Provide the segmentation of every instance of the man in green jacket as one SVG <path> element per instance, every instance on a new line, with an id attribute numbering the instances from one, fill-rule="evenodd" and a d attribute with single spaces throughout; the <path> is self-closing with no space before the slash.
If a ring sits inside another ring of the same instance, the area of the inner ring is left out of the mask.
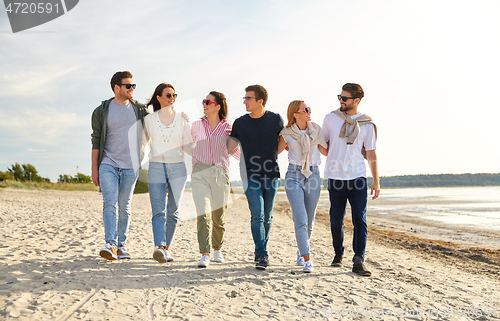
<path id="1" fill-rule="evenodd" d="M 92 115 L 92 182 L 99 187 L 103 196 L 103 216 L 106 246 L 100 250 L 100 256 L 109 260 L 130 259 L 126 244 L 129 228 L 131 212 L 131 201 L 142 157 L 141 146 L 142 120 L 148 113 L 147 108 L 142 104 L 132 99 L 133 92 L 136 87 L 132 80 L 132 74 L 127 71 L 119 71 L 114 74 L 111 80 L 111 87 L 114 93 L 114 97 L 102 102 L 100 106 L 95 109 Z"/>

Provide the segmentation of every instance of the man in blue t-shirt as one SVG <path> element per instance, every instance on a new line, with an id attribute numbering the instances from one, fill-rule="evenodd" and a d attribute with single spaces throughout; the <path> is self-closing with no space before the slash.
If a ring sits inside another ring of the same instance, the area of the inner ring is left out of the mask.
<path id="1" fill-rule="evenodd" d="M 266 270 L 269 266 L 267 247 L 272 221 L 272 213 L 280 175 L 277 160 L 279 134 L 283 128 L 283 120 L 280 115 L 264 109 L 268 98 L 267 90 L 261 85 L 252 85 L 245 89 L 246 93 L 244 100 L 246 111 L 251 113 L 242 116 L 235 120 L 228 144 L 228 152 L 231 153 L 240 143 L 243 156 L 240 162 L 240 171 L 251 215 L 251 230 L 255 245 L 255 259 L 257 269 Z"/>

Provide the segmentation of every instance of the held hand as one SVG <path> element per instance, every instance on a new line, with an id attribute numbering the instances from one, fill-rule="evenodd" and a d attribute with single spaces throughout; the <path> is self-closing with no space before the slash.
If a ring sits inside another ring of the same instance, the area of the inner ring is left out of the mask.
<path id="1" fill-rule="evenodd" d="M 372 200 L 374 200 L 379 197 L 380 191 L 380 184 L 378 180 L 374 180 L 371 186 L 371 191 L 370 195 L 373 195 Z"/>
<path id="2" fill-rule="evenodd" d="M 95 186 L 99 187 L 100 185 L 98 172 L 94 171 L 92 171 L 92 182 L 93 182 Z"/>
<path id="3" fill-rule="evenodd" d="M 189 122 L 189 116 L 183 112 L 181 112 L 181 117 L 187 121 L 189 124 L 190 120 Z"/>

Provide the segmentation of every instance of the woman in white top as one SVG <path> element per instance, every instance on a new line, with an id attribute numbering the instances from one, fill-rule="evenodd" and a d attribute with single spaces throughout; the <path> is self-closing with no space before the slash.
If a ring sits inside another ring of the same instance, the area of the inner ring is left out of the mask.
<path id="1" fill-rule="evenodd" d="M 177 95 L 173 86 L 162 82 L 156 89 L 147 106 L 153 105 L 154 112 L 144 118 L 144 143 L 150 142 L 150 147 L 148 180 L 150 200 L 152 209 L 152 223 L 155 247 L 153 256 L 158 262 L 163 263 L 174 260 L 168 251 L 172 243 L 175 233 L 179 216 L 178 211 L 187 176 L 186 167 L 184 161 L 184 152 L 191 154 L 193 140 L 192 140 L 189 123 L 179 114 L 174 111 L 174 105 Z M 165 201 L 168 193 L 168 202 Z"/>
<path id="2" fill-rule="evenodd" d="M 279 150 L 283 149 L 287 144 L 289 164 L 285 179 L 285 189 L 292 211 L 298 248 L 297 255 L 297 264 L 304 266 L 303 271 L 309 273 L 313 271 L 313 266 L 310 254 L 309 241 L 312 233 L 316 208 L 319 200 L 321 189 L 321 182 L 318 165 L 320 164 L 320 152 L 327 155 L 327 146 L 320 126 L 310 121 L 311 108 L 300 100 L 290 102 L 287 113 L 288 123 L 280 134 Z"/>

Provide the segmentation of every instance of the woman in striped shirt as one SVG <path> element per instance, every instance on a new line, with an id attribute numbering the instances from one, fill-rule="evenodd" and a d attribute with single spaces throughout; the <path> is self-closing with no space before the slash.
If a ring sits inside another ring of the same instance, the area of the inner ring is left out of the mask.
<path id="1" fill-rule="evenodd" d="M 202 255 L 197 267 L 207 267 L 210 262 L 210 244 L 209 240 L 210 230 L 210 216 L 213 223 L 212 230 L 212 246 L 214 250 L 214 261 L 220 263 L 224 261 L 221 251 L 225 229 L 225 217 L 230 190 L 229 183 L 229 155 L 227 149 L 227 140 L 231 132 L 231 125 L 225 120 L 228 110 L 225 97 L 222 93 L 211 91 L 202 102 L 205 116 L 191 125 L 191 134 L 196 144 L 192 154 L 193 168 L 191 179 L 192 194 L 197 212 L 197 225 L 199 248 Z M 239 160 L 239 148 L 231 154 Z"/>

